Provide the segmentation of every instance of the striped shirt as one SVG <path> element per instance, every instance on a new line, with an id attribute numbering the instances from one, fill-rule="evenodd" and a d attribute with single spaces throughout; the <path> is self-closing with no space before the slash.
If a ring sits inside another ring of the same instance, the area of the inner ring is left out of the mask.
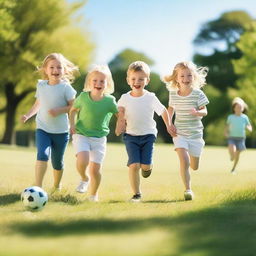
<path id="1" fill-rule="evenodd" d="M 194 116 L 189 113 L 191 109 L 195 108 L 197 111 L 201 107 L 207 105 L 209 101 L 205 94 L 199 89 L 193 89 L 191 93 L 187 96 L 182 96 L 178 95 L 178 91 L 174 90 L 169 91 L 169 106 L 173 108 L 175 113 L 175 120 L 174 124 L 177 130 L 177 134 L 186 137 L 190 139 L 203 138 L 203 125 L 201 121 L 202 117 L 198 116 Z"/>

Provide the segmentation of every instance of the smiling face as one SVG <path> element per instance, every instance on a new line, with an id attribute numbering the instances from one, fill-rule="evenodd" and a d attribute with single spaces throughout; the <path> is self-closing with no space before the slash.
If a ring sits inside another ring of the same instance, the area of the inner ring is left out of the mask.
<path id="1" fill-rule="evenodd" d="M 149 83 L 149 78 L 147 74 L 145 72 L 141 71 L 130 71 L 127 76 L 127 82 L 130 86 L 132 90 L 133 91 L 139 93 L 137 92 L 142 92 L 147 84 Z"/>
<path id="2" fill-rule="evenodd" d="M 179 69 L 177 73 L 177 77 L 176 80 L 180 87 L 181 88 L 182 88 L 186 89 L 191 87 L 193 80 L 193 75 L 190 69 L 186 68 L 182 69 Z"/>
<path id="3" fill-rule="evenodd" d="M 244 106 L 240 103 L 235 103 L 233 106 L 233 110 L 236 115 L 241 115 L 242 114 L 244 110 Z"/>
<path id="4" fill-rule="evenodd" d="M 48 61 L 45 68 L 44 67 L 44 71 L 48 78 L 49 82 L 49 84 L 56 84 L 60 82 L 64 74 L 64 68 L 60 61 L 57 60 L 57 59 L 53 59 Z"/>
<path id="5" fill-rule="evenodd" d="M 89 83 L 90 89 L 92 92 L 103 93 L 104 93 L 104 91 L 107 86 L 107 76 L 101 72 L 95 71 L 90 74 Z"/>

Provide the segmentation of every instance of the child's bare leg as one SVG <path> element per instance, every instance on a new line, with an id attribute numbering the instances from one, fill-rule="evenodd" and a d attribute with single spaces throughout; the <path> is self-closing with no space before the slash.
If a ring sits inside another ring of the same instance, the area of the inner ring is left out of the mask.
<path id="1" fill-rule="evenodd" d="M 150 171 L 152 169 L 152 165 L 149 165 L 141 164 L 141 169 L 145 171 Z"/>
<path id="2" fill-rule="evenodd" d="M 81 180 L 84 181 L 88 181 L 89 179 L 88 175 L 86 173 L 86 169 L 89 163 L 89 152 L 87 151 L 82 151 L 77 154 L 77 159 L 76 164 L 77 170 L 81 177 Z"/>
<path id="3" fill-rule="evenodd" d="M 229 152 L 230 156 L 230 160 L 233 161 L 235 157 L 236 148 L 234 144 L 229 144 L 228 147 Z"/>
<path id="4" fill-rule="evenodd" d="M 53 171 L 54 183 L 54 188 L 60 188 L 60 182 L 63 174 L 63 170 L 58 170 L 54 169 Z"/>
<path id="5" fill-rule="evenodd" d="M 191 184 L 190 177 L 189 166 L 190 164 L 188 152 L 183 148 L 178 148 L 176 149 L 180 162 L 180 172 L 182 180 L 184 184 L 186 190 L 191 190 Z"/>
<path id="6" fill-rule="evenodd" d="M 94 196 L 96 196 L 98 191 L 99 186 L 101 181 L 101 174 L 100 170 L 102 165 L 94 162 L 90 162 L 89 167 L 90 185 L 90 194 Z"/>
<path id="7" fill-rule="evenodd" d="M 47 161 L 42 161 L 38 160 L 36 161 L 35 172 L 35 185 L 41 187 L 42 187 L 43 179 L 47 169 Z"/>
<path id="8" fill-rule="evenodd" d="M 231 172 L 234 172 L 236 167 L 239 160 L 240 154 L 241 151 L 236 151 L 234 155 L 234 162 Z"/>
<path id="9" fill-rule="evenodd" d="M 134 194 L 142 193 L 140 191 L 140 175 L 139 177 L 140 164 L 138 163 L 134 163 L 129 165 L 129 178 L 131 187 Z"/>
<path id="10" fill-rule="evenodd" d="M 141 164 L 142 173 L 141 173 L 144 178 L 146 178 L 150 176 L 151 175 L 152 167 L 154 166 L 150 165 Z"/>
<path id="11" fill-rule="evenodd" d="M 199 162 L 200 158 L 198 157 L 190 156 L 190 167 L 194 170 L 198 170 L 199 166 Z"/>

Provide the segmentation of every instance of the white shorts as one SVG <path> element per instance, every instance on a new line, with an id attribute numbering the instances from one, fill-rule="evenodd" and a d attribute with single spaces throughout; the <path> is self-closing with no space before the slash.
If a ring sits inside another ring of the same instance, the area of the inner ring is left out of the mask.
<path id="1" fill-rule="evenodd" d="M 77 155 L 80 152 L 84 151 L 88 151 L 89 153 L 90 162 L 94 162 L 100 164 L 103 162 L 105 156 L 106 150 L 106 146 L 107 138 L 105 137 L 98 138 L 96 137 L 89 137 L 78 134 L 74 134 L 72 137 L 72 142 Z"/>
<path id="2" fill-rule="evenodd" d="M 173 137 L 173 141 L 175 150 L 178 148 L 185 148 L 191 156 L 196 157 L 200 157 L 203 148 L 205 144 L 204 140 L 202 138 L 194 139 L 189 139 L 183 136 L 177 135 L 179 136 Z"/>

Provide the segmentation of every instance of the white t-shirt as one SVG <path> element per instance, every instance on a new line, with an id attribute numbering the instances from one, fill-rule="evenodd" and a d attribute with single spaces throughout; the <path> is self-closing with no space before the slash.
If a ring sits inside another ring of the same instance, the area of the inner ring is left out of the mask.
<path id="1" fill-rule="evenodd" d="M 35 97 L 39 100 L 40 104 L 39 110 L 36 116 L 36 125 L 37 129 L 41 129 L 49 133 L 65 133 L 69 131 L 69 126 L 68 115 L 67 113 L 63 113 L 55 117 L 51 116 L 48 112 L 50 109 L 67 106 L 69 101 L 75 98 L 76 92 L 70 84 L 64 81 L 58 84 L 54 85 L 49 85 L 47 80 L 39 80 L 37 87 L 36 93 Z"/>
<path id="2" fill-rule="evenodd" d="M 122 95 L 118 102 L 118 107 L 125 107 L 125 117 L 127 125 L 126 129 L 126 133 L 133 135 L 143 135 L 152 134 L 157 135 L 156 123 L 153 118 L 154 118 L 154 112 L 156 112 L 159 116 L 163 114 L 165 108 L 154 94 L 145 90 L 145 92 L 142 96 L 138 97 L 131 96 L 130 91 L 127 93 Z"/>

